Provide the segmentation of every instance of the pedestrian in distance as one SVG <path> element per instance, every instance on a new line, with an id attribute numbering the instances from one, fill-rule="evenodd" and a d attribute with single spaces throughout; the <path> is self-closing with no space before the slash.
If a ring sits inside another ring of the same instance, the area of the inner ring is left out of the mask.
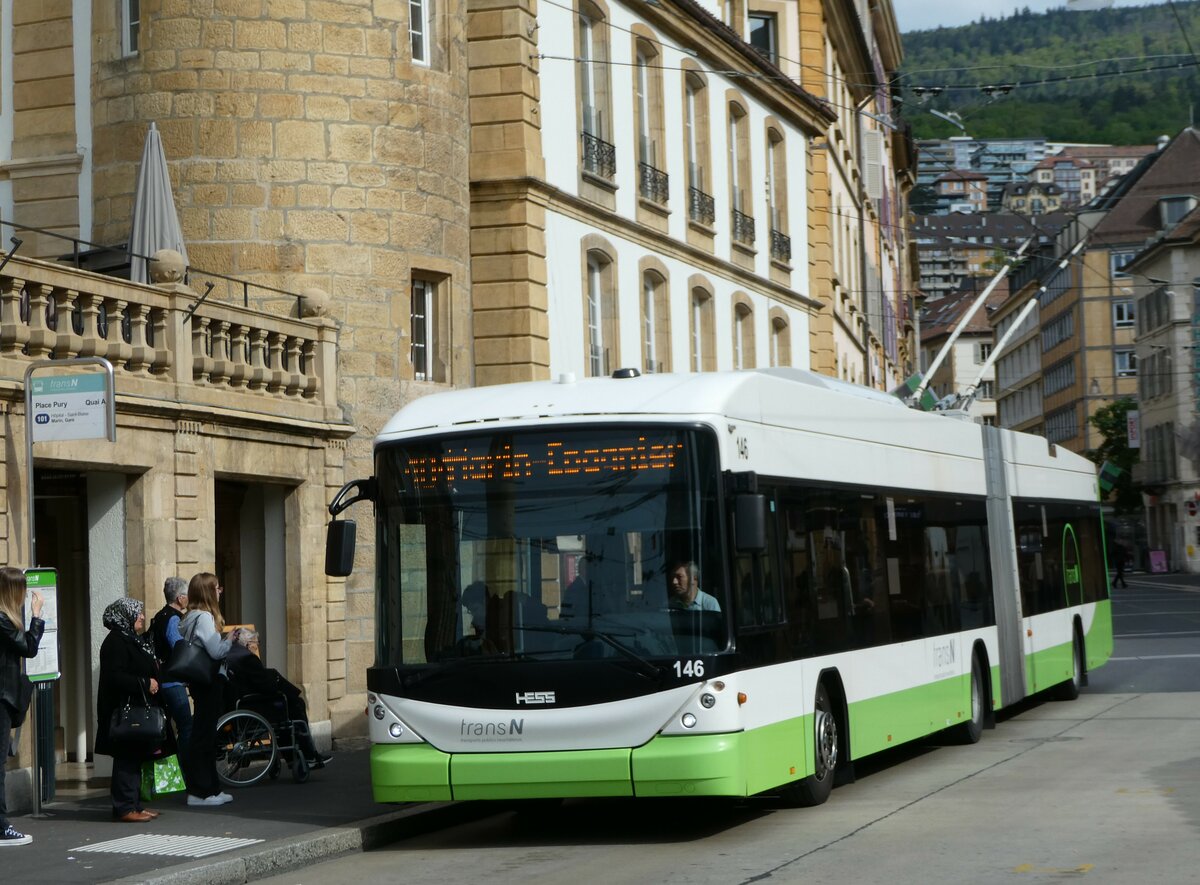
<path id="1" fill-rule="evenodd" d="M 216 768 L 216 729 L 224 704 L 224 675 L 218 672 L 208 685 L 193 684 L 189 686 L 194 706 L 190 740 L 181 761 L 187 792 L 187 805 L 192 806 L 218 806 L 232 801 L 233 797 L 221 790 Z M 218 606 L 222 589 L 216 576 L 206 571 L 192 576 L 187 589 L 187 613 L 182 619 L 178 630 L 185 641 L 199 640 L 212 660 L 214 672 L 223 665 L 232 645 L 232 640 L 221 635 L 225 623 Z"/>
<path id="2" fill-rule="evenodd" d="M 31 599 L 31 616 L 27 629 L 24 625 L 23 611 L 27 586 L 24 573 L 20 569 L 4 566 L 0 571 L 0 847 L 30 844 L 33 837 L 15 829 L 8 820 L 5 793 L 5 772 L 14 722 L 24 716 L 29 693 L 22 690 L 22 681 L 27 678 L 22 671 L 22 659 L 36 656 L 45 625 L 41 618 L 43 600 L 40 594 L 33 592 Z"/>
<path id="3" fill-rule="evenodd" d="M 1127 583 L 1125 578 L 1125 574 L 1127 557 L 1127 551 L 1123 544 L 1116 542 L 1113 547 L 1113 554 L 1115 569 L 1115 576 L 1113 580 L 1113 588 L 1127 588 Z"/>
<path id="4" fill-rule="evenodd" d="M 152 618 L 150 629 L 156 655 L 160 668 L 164 667 L 175 644 L 182 639 L 178 628 L 187 609 L 187 583 L 181 577 L 168 577 L 164 583 L 163 592 L 166 605 Z M 192 727 L 192 715 L 187 686 L 180 682 L 163 682 L 160 687 L 162 702 L 174 727 L 182 759 L 189 741 Z"/>
<path id="5" fill-rule="evenodd" d="M 94 753 L 112 756 L 113 762 L 110 784 L 113 819 L 127 823 L 144 823 L 157 818 L 160 813 L 143 807 L 140 792 L 141 768 L 160 749 L 161 744 L 121 740 L 110 730 L 113 714 L 126 706 L 158 705 L 160 688 L 158 662 L 155 656 L 151 637 L 145 631 L 145 608 L 140 600 L 126 597 L 113 602 L 103 611 L 102 622 L 109 632 L 101 645 L 97 705 L 98 717 Z M 168 744 L 173 742 L 168 729 Z"/>

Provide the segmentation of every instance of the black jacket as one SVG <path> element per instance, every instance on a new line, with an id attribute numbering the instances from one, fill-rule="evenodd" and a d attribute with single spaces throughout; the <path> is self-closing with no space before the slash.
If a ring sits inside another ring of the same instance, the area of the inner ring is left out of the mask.
<path id="1" fill-rule="evenodd" d="M 266 667 L 258 656 L 244 646 L 234 643 L 226 660 L 230 678 L 230 688 L 235 698 L 251 693 L 272 694 L 281 693 L 292 699 L 301 697 L 301 690 L 279 673 L 276 669 Z"/>
<path id="2" fill-rule="evenodd" d="M 24 678 L 21 667 L 21 658 L 30 658 L 36 655 L 44 630 L 44 623 L 42 619 L 34 617 L 30 618 L 28 630 L 19 629 L 5 614 L 0 613 L 0 700 L 16 710 L 20 704 L 19 682 Z M 0 760 L 0 764 L 4 764 L 4 760 Z"/>
<path id="3" fill-rule="evenodd" d="M 165 664 L 170 655 L 171 645 L 167 638 L 166 632 L 171 618 L 182 618 L 182 613 L 170 605 L 165 605 L 153 618 L 150 625 L 150 630 L 153 640 L 156 656 L 161 664 Z"/>
<path id="4" fill-rule="evenodd" d="M 123 745 L 110 740 L 109 725 L 114 710 L 125 705 L 127 701 L 132 705 L 158 704 L 159 694 L 150 694 L 150 678 L 159 679 L 158 663 L 129 637 L 111 629 L 100 648 L 100 666 L 97 705 L 98 717 L 94 753 L 134 759 L 150 759 L 159 748 L 142 745 Z M 168 745 L 166 752 L 174 752 L 173 736 L 168 726 Z"/>

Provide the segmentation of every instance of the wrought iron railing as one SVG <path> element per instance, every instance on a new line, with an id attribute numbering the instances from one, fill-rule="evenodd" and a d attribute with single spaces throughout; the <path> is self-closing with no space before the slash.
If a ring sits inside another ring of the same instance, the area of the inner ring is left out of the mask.
<path id="1" fill-rule="evenodd" d="M 643 161 L 640 165 L 639 187 L 641 196 L 656 203 L 665 205 L 669 197 L 669 178 L 668 174 Z"/>
<path id="2" fill-rule="evenodd" d="M 784 262 L 790 261 L 791 257 L 791 240 L 789 236 L 776 229 L 772 228 L 770 232 L 771 242 L 771 257 Z"/>
<path id="3" fill-rule="evenodd" d="M 755 241 L 755 220 L 750 216 L 744 214 L 735 209 L 732 212 L 732 217 L 733 239 L 737 242 L 748 245 L 752 245 Z"/>
<path id="4" fill-rule="evenodd" d="M 689 218 L 693 221 L 711 226 L 715 221 L 715 201 L 712 196 L 692 186 L 689 190 Z"/>
<path id="5" fill-rule="evenodd" d="M 615 146 L 587 132 L 581 133 L 583 150 L 583 167 L 586 172 L 611 180 L 615 177 L 616 167 L 616 151 Z"/>

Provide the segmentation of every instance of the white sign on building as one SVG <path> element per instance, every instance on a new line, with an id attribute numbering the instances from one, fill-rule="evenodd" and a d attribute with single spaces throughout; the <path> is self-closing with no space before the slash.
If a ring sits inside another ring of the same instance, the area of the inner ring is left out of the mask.
<path id="1" fill-rule="evenodd" d="M 108 399 L 107 380 L 104 373 L 90 372 L 83 374 L 46 376 L 31 378 L 30 404 L 32 419 L 32 441 L 39 442 L 105 438 L 109 437 L 108 422 Z"/>

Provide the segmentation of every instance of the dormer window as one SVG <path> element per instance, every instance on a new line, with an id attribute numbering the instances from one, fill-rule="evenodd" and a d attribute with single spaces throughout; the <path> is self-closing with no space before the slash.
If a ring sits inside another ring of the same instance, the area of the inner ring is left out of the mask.
<path id="1" fill-rule="evenodd" d="M 1160 217 L 1160 228 L 1164 230 L 1173 226 L 1181 220 L 1197 206 L 1197 198 L 1192 195 L 1174 195 L 1160 198 L 1158 202 Z"/>

